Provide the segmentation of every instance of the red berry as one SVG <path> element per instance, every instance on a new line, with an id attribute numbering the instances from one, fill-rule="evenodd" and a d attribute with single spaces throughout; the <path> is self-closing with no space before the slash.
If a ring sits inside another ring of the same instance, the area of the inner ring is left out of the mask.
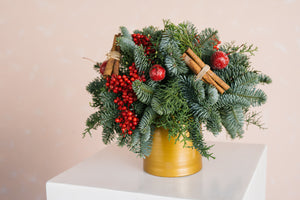
<path id="1" fill-rule="evenodd" d="M 160 81 L 164 79 L 165 78 L 166 70 L 161 66 L 157 64 L 155 65 L 153 65 L 150 69 L 149 73 L 150 77 L 153 81 Z"/>
<path id="2" fill-rule="evenodd" d="M 227 54 L 222 51 L 216 51 L 211 57 L 212 68 L 215 69 L 219 70 L 224 68 L 228 65 L 229 61 L 229 59 L 227 55 Z"/>

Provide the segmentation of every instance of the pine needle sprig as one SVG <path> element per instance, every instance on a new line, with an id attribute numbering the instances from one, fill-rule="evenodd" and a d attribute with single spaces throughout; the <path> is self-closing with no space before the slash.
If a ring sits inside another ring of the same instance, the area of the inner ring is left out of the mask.
<path id="1" fill-rule="evenodd" d="M 147 85 L 139 80 L 135 80 L 132 84 L 132 87 L 137 96 L 138 99 L 145 104 L 149 105 L 151 102 L 153 96 L 154 90 L 152 87 Z"/>

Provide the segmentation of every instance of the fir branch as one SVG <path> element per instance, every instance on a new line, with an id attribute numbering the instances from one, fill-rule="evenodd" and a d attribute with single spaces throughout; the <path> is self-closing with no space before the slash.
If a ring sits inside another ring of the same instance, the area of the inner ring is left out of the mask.
<path id="1" fill-rule="evenodd" d="M 193 75 L 188 75 L 190 76 L 179 76 L 179 86 L 181 89 L 182 94 L 189 104 L 195 102 L 200 102 L 204 100 L 205 98 L 205 92 L 203 84 L 203 81 L 199 80 L 195 80 Z"/>
<path id="2" fill-rule="evenodd" d="M 124 37 L 122 36 L 123 37 L 118 37 L 117 42 L 120 47 L 122 57 L 121 62 L 122 65 L 125 66 L 129 66 L 133 63 L 134 59 L 134 50 L 136 45 L 135 44 L 131 38 Z"/>
<path id="3" fill-rule="evenodd" d="M 142 134 L 142 138 L 144 141 L 148 141 L 146 140 L 150 139 L 151 133 L 151 127 L 150 127 L 157 115 L 151 107 L 147 107 L 145 110 L 143 115 L 139 124 L 140 133 Z"/>
<path id="4" fill-rule="evenodd" d="M 145 109 L 146 105 L 147 104 L 145 104 L 140 101 L 137 101 L 132 104 L 134 108 L 135 113 L 138 115 L 144 114 L 143 113 Z"/>
<path id="5" fill-rule="evenodd" d="M 220 112 L 223 126 L 224 126 L 231 138 L 235 138 L 237 136 L 241 137 L 242 133 L 243 133 L 244 117 L 243 111 L 242 107 L 238 106 L 233 106 L 231 107 L 225 108 Z"/>
<path id="6" fill-rule="evenodd" d="M 201 124 L 200 124 L 198 119 L 193 119 L 194 123 L 193 123 L 189 126 L 189 130 L 188 130 L 190 134 L 190 137 L 193 143 L 193 147 L 198 150 L 201 154 L 203 156 L 209 159 L 210 158 L 216 159 L 215 158 L 212 153 L 209 153 L 210 148 L 214 146 L 207 146 L 204 141 L 202 134 Z"/>
<path id="7" fill-rule="evenodd" d="M 247 129 L 250 124 L 252 124 L 256 126 L 261 129 L 266 129 L 264 123 L 262 123 L 261 118 L 261 112 L 247 112 L 245 116 L 245 120 Z"/>
<path id="8" fill-rule="evenodd" d="M 115 132 L 112 130 L 114 129 L 108 126 L 103 126 L 102 135 L 102 140 L 105 145 L 106 143 L 106 145 L 111 143 L 115 138 Z"/>
<path id="9" fill-rule="evenodd" d="M 127 147 L 128 145 L 129 150 L 137 154 L 139 157 L 144 158 L 150 155 L 152 148 L 152 136 L 147 140 L 146 141 L 141 138 L 142 136 L 138 129 L 136 129 L 135 131 L 134 129 L 130 142 L 129 140 Z M 152 130 L 151 131 L 152 133 Z"/>
<path id="10" fill-rule="evenodd" d="M 165 55 L 165 64 L 166 68 L 170 75 L 176 76 L 177 75 L 182 74 L 186 74 L 189 70 L 185 63 L 184 62 L 181 57 L 182 55 L 177 42 L 167 34 L 163 34 L 160 44 L 159 48 L 160 52 Z"/>
<path id="11" fill-rule="evenodd" d="M 153 79 L 149 79 L 146 81 L 146 85 L 147 85 L 153 88 L 153 89 L 157 88 L 155 87 L 159 85 L 159 82 L 155 81 L 151 80 Z"/>
<path id="12" fill-rule="evenodd" d="M 265 103 L 267 99 L 267 97 L 265 93 L 260 89 L 258 89 L 251 87 L 240 85 L 242 86 L 238 86 L 232 89 L 227 91 L 230 95 L 231 94 L 244 98 L 248 100 L 252 106 L 259 106 Z"/>
<path id="13" fill-rule="evenodd" d="M 98 61 L 95 65 L 94 63 L 94 69 L 97 73 L 101 74 L 100 71 L 100 67 L 102 64 L 102 62 L 98 63 Z"/>
<path id="14" fill-rule="evenodd" d="M 103 92 L 99 95 L 99 100 L 101 100 L 104 110 L 105 109 L 110 110 L 108 109 L 114 110 L 116 109 L 117 111 L 117 104 L 114 103 L 114 100 L 117 96 L 118 95 L 112 92 L 105 91 Z"/>
<path id="15" fill-rule="evenodd" d="M 152 39 L 154 37 L 155 39 L 161 35 L 161 33 L 158 29 L 158 28 L 153 26 L 149 26 L 144 28 L 143 27 L 142 34 L 147 36 L 147 37 L 151 36 Z"/>
<path id="16" fill-rule="evenodd" d="M 233 41 L 229 43 L 224 43 L 224 44 L 220 46 L 220 50 L 226 52 L 228 54 L 234 54 L 232 53 L 243 54 L 248 53 L 253 56 L 254 54 L 258 49 L 258 47 L 256 47 L 252 44 L 249 45 L 246 43 L 239 45 L 235 45 L 235 42 Z"/>
<path id="17" fill-rule="evenodd" d="M 196 27 L 191 23 L 189 22 L 184 22 L 177 25 L 177 26 L 169 21 L 170 20 L 166 20 L 164 21 L 165 33 L 166 33 L 180 43 L 180 47 L 181 53 L 184 53 L 189 46 L 198 56 L 201 56 L 201 49 L 199 48 L 194 48 L 198 45 L 196 44 L 199 44 L 196 38 L 198 34 Z"/>
<path id="18" fill-rule="evenodd" d="M 99 117 L 100 113 L 99 111 L 97 112 L 96 112 L 90 115 L 88 119 L 86 121 L 86 125 L 87 127 L 82 134 L 84 139 L 84 137 L 85 137 L 87 133 L 91 136 L 92 136 L 91 131 L 92 129 L 96 129 L 95 130 L 101 125 L 99 121 Z"/>
<path id="19" fill-rule="evenodd" d="M 139 155 L 141 158 L 145 158 L 145 157 L 150 155 L 151 154 L 152 146 L 152 137 L 150 137 L 149 140 L 145 141 L 143 140 L 139 140 L 141 141 L 140 144 L 140 150 Z"/>
<path id="20" fill-rule="evenodd" d="M 117 138 L 118 144 L 118 146 L 122 147 L 129 143 L 130 140 L 131 142 L 131 137 L 128 135 L 127 134 L 125 135 L 120 134 L 120 136 L 119 134 Z"/>
<path id="21" fill-rule="evenodd" d="M 122 26 L 120 28 L 122 36 L 125 38 L 131 39 L 132 41 L 132 39 L 131 35 L 126 27 Z"/>
<path id="22" fill-rule="evenodd" d="M 235 79 L 233 83 L 232 81 L 231 88 L 235 88 L 241 86 L 241 85 L 246 86 L 254 86 L 258 84 L 259 82 L 259 74 L 254 72 L 249 72 L 251 71 L 247 72 L 240 76 Z"/>
<path id="23" fill-rule="evenodd" d="M 191 112 L 192 112 L 194 117 L 197 118 L 202 121 L 207 121 L 205 120 L 209 118 L 209 114 L 207 109 L 202 105 L 198 103 L 191 103 L 190 106 Z"/>
<path id="24" fill-rule="evenodd" d="M 216 105 L 217 108 L 220 109 L 228 107 L 234 105 L 238 105 L 244 107 L 242 108 L 246 108 L 250 106 L 251 105 L 249 101 L 246 98 L 238 96 L 233 94 L 229 94 L 225 93 L 219 99 Z"/>
<path id="25" fill-rule="evenodd" d="M 199 45 L 203 48 L 211 48 L 215 45 L 217 45 L 217 41 L 219 40 L 218 33 L 218 31 L 211 28 L 207 28 L 203 30 L 197 36 L 197 37 Z"/>
<path id="26" fill-rule="evenodd" d="M 158 113 L 160 115 L 165 115 L 173 113 L 177 110 L 178 110 L 178 105 L 180 105 L 185 101 L 181 94 L 181 92 L 178 83 L 176 79 L 173 80 L 171 79 L 163 85 L 159 85 L 156 90 L 151 101 L 151 105 L 154 111 Z"/>
<path id="27" fill-rule="evenodd" d="M 106 81 L 103 79 L 97 78 L 95 79 L 87 85 L 86 90 L 91 94 L 94 96 L 99 96 L 104 90 L 105 92 L 105 85 Z"/>
<path id="28" fill-rule="evenodd" d="M 268 76 L 264 74 L 259 74 L 258 77 L 259 82 L 263 84 L 268 84 L 272 83 L 272 79 Z"/>
<path id="29" fill-rule="evenodd" d="M 144 73 L 146 76 L 147 77 L 149 73 L 149 69 L 151 68 L 151 64 L 146 56 L 144 52 L 143 46 L 135 46 L 134 51 L 134 62 L 135 60 L 136 67 L 140 73 Z"/>
<path id="30" fill-rule="evenodd" d="M 139 100 L 144 103 L 148 105 L 150 104 L 153 94 L 154 93 L 153 88 L 145 84 L 139 80 L 135 80 L 132 84 L 132 87 L 137 96 L 138 100 Z"/>
<path id="31" fill-rule="evenodd" d="M 133 55 L 135 47 L 136 46 L 132 39 L 130 39 L 126 37 L 119 37 L 118 42 L 118 44 L 120 47 L 121 52 L 127 56 L 129 56 Z"/>
<path id="32" fill-rule="evenodd" d="M 167 55 L 165 59 L 165 64 L 166 68 L 168 71 L 170 75 L 174 75 L 175 76 L 181 74 L 185 74 L 189 71 L 187 67 L 181 58 L 181 56 L 176 56 L 176 53 L 172 53 L 171 55 Z"/>
<path id="33" fill-rule="evenodd" d="M 138 144 L 140 140 L 140 131 L 137 129 L 136 128 L 133 132 L 132 137 L 131 135 L 131 140 L 129 144 L 130 149 L 131 148 Z"/>
<path id="34" fill-rule="evenodd" d="M 140 130 L 142 130 L 147 127 L 151 125 L 156 117 L 157 116 L 153 109 L 149 106 L 145 109 L 145 110 L 140 122 L 139 125 Z"/>
<path id="35" fill-rule="evenodd" d="M 208 103 L 212 106 L 214 106 L 214 104 L 218 101 L 219 97 L 219 94 L 216 88 L 210 85 L 207 85 L 206 93 L 207 103 Z"/>
<path id="36" fill-rule="evenodd" d="M 171 113 L 173 111 L 170 109 L 168 109 L 168 107 L 164 105 L 161 105 L 161 100 L 156 97 L 153 97 L 151 100 L 151 106 L 156 113 L 160 115 L 166 115 Z"/>
<path id="37" fill-rule="evenodd" d="M 207 130 L 211 132 L 215 135 L 218 135 L 222 130 L 221 118 L 220 114 L 217 110 L 213 109 L 210 113 L 210 115 L 206 122 L 206 126 Z"/>

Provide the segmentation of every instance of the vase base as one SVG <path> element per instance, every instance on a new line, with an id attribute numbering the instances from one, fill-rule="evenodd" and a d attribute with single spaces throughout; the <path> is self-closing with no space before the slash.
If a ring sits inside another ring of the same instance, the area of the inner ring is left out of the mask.
<path id="1" fill-rule="evenodd" d="M 161 168 L 156 168 L 148 164 L 147 161 L 144 160 L 144 165 L 143 167 L 145 172 L 146 172 L 152 175 L 162 177 L 180 177 L 192 175 L 198 172 L 202 169 L 202 161 L 201 156 L 199 160 L 199 161 L 192 166 L 191 167 L 183 168 L 178 169 L 177 167 L 164 167 L 163 169 Z"/>
<path id="2" fill-rule="evenodd" d="M 143 163 L 144 167 L 144 171 L 148 173 L 156 176 L 165 177 L 179 177 L 191 175 L 198 172 L 202 169 L 202 157 L 200 153 L 196 149 L 190 148 L 184 148 L 182 143 L 178 142 L 176 143 L 174 138 L 169 139 L 168 134 L 168 130 L 161 128 L 157 128 L 154 133 L 153 136 L 152 151 L 149 157 L 145 158 Z M 187 146 L 192 146 L 192 143 L 190 142 Z"/>

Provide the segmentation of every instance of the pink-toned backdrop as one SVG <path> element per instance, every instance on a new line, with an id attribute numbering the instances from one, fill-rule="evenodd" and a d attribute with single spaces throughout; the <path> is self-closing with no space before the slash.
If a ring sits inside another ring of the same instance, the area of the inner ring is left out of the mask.
<path id="1" fill-rule="evenodd" d="M 47 180 L 103 148 L 100 131 L 94 132 L 93 138 L 81 138 L 85 120 L 93 111 L 89 106 L 90 97 L 85 90 L 85 86 L 96 76 L 90 63 L 81 59 L 83 55 L 99 61 L 104 60 L 106 52 L 110 49 L 113 37 L 120 25 L 126 26 L 131 30 L 149 25 L 162 26 L 162 19 L 170 19 L 176 23 L 186 20 L 193 22 L 200 29 L 212 26 L 220 31 L 221 41 L 231 41 L 256 43 L 260 50 L 252 61 L 256 68 L 270 75 L 273 79 L 273 85 L 264 87 L 269 97 L 268 103 L 261 108 L 268 130 L 260 130 L 254 127 L 249 128 L 243 139 L 233 142 L 256 143 L 268 144 L 267 200 L 279 200 L 284 199 L 295 200 L 300 199 L 300 161 L 299 100 L 300 14 L 300 2 L 296 0 L 279 0 L 206 1 L 202 0 L 186 1 L 144 1 L 106 1 L 88 0 L 84 1 L 50 0 L 0 0 L 0 7 L 0 163 L 0 200 L 16 199 L 45 200 L 45 184 Z M 222 133 L 218 138 L 206 136 L 209 140 L 232 141 Z"/>

